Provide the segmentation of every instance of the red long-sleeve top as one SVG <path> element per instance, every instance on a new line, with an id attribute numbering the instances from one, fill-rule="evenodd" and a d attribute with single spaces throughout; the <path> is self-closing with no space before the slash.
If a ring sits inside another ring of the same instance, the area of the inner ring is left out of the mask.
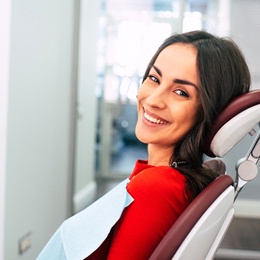
<path id="1" fill-rule="evenodd" d="M 113 228 L 107 238 L 99 248 L 87 258 L 99 260 L 103 259 L 116 260 L 122 259 L 127 260 L 147 260 L 156 247 L 172 225 L 188 205 L 188 201 L 186 191 L 186 178 L 176 169 L 166 166 L 155 166 L 147 165 L 147 161 L 138 160 L 136 164 L 127 187 L 128 192 L 135 200 L 124 210 L 122 215 L 119 220 Z"/>

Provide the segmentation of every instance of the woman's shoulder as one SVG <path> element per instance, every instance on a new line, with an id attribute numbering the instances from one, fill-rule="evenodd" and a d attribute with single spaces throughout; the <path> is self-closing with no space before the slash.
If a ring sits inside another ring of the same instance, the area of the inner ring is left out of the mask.
<path id="1" fill-rule="evenodd" d="M 177 169 L 167 166 L 153 166 L 144 168 L 140 171 L 135 171 L 131 176 L 130 181 L 127 187 L 128 192 L 134 197 L 139 195 L 146 196 L 145 194 L 149 194 L 150 197 L 156 196 L 160 196 L 163 198 L 170 196 L 171 197 L 176 197 L 176 194 L 181 197 L 186 197 L 186 177 L 180 173 Z"/>

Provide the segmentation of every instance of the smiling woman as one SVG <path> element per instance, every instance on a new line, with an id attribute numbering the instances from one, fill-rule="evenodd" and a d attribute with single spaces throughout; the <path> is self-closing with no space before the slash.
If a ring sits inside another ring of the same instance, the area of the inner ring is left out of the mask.
<path id="1" fill-rule="evenodd" d="M 138 121 L 136 127 L 136 136 L 141 142 L 148 143 L 149 150 L 153 150 L 152 154 L 156 154 L 156 156 L 149 156 L 148 163 L 152 165 L 169 165 L 173 150 L 175 144 L 183 138 L 199 120 L 201 107 L 200 97 L 198 88 L 199 82 L 196 61 L 197 52 L 196 48 L 191 45 L 183 44 L 175 44 L 167 47 L 161 52 L 149 72 L 148 76 L 144 81 L 139 90 L 138 97 Z"/>
<path id="2" fill-rule="evenodd" d="M 167 38 L 152 58 L 148 66 L 138 93 L 138 120 L 136 126 L 136 134 L 138 139 L 148 145 L 148 157 L 146 161 L 137 161 L 131 176 L 108 194 L 85 210 L 64 223 L 50 241 L 38 259 L 50 259 L 54 254 L 71 259 L 107 259 L 142 260 L 149 259 L 153 251 L 173 224 L 195 196 L 217 177 L 217 174 L 202 166 L 205 139 L 215 119 L 232 98 L 249 91 L 250 81 L 250 76 L 248 68 L 243 56 L 236 45 L 230 40 L 219 38 L 202 31 L 194 31 L 175 35 Z"/>

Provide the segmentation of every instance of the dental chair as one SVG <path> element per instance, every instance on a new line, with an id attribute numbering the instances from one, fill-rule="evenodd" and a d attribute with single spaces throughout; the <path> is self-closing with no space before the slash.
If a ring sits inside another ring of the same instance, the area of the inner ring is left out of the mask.
<path id="1" fill-rule="evenodd" d="M 219 173 L 219 177 L 204 189 L 191 203 L 173 225 L 157 247 L 149 259 L 152 260 L 166 260 L 170 259 L 179 260 L 188 260 L 192 259 L 201 260 L 208 260 L 213 259 L 220 244 L 226 233 L 234 215 L 234 202 L 242 188 L 250 181 L 254 179 L 258 173 L 258 164 L 260 157 L 260 131 L 256 134 L 254 129 L 260 121 L 260 90 L 256 90 L 242 95 L 231 101 L 217 119 L 209 136 L 206 142 L 206 156 L 220 158 L 210 160 L 204 163 L 204 167 L 208 167 Z M 228 152 L 248 133 L 256 136 L 246 156 L 238 161 L 236 167 L 236 177 L 234 181 L 231 176 L 227 175 L 224 162 L 220 159 Z"/>

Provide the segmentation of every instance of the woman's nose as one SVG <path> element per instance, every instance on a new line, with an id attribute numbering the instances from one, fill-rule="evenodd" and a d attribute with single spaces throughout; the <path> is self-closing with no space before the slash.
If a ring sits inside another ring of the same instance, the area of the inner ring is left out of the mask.
<path id="1" fill-rule="evenodd" d="M 165 108 L 166 104 L 166 93 L 158 88 L 149 95 L 146 99 L 146 103 L 151 107 L 162 109 Z"/>

